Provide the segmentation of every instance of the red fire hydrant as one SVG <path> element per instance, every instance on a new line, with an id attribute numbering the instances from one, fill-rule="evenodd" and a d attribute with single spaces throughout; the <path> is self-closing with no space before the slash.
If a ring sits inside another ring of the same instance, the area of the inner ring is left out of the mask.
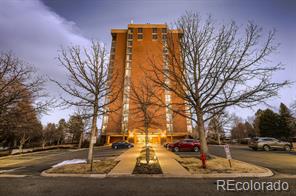
<path id="1" fill-rule="evenodd" d="M 201 153 L 201 154 L 200 158 L 202 162 L 202 166 L 205 170 L 206 166 L 206 154 L 205 153 Z"/>

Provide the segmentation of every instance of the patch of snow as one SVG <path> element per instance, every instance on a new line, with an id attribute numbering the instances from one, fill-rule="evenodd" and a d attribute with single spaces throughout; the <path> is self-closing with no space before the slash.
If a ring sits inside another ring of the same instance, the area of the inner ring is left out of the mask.
<path id="1" fill-rule="evenodd" d="M 64 161 L 52 166 L 53 168 L 55 167 L 71 164 L 87 163 L 86 162 L 86 160 L 82 159 L 74 159 L 72 160 L 68 160 Z"/>

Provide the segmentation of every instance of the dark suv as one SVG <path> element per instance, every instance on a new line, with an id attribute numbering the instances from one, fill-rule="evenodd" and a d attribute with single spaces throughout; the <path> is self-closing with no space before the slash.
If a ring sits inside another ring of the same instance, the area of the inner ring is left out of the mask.
<path id="1" fill-rule="evenodd" d="M 168 148 L 171 150 L 176 152 L 181 151 L 193 151 L 198 152 L 200 149 L 200 142 L 198 140 L 190 139 L 182 139 L 184 140 L 180 140 L 174 143 L 168 145 Z"/>

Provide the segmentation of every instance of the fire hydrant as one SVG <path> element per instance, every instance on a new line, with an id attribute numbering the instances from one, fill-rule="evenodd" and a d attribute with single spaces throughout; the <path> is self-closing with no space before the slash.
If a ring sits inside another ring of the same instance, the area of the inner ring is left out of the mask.
<path id="1" fill-rule="evenodd" d="M 205 153 L 201 153 L 201 154 L 200 158 L 202 162 L 202 166 L 205 170 L 206 166 L 206 154 Z"/>

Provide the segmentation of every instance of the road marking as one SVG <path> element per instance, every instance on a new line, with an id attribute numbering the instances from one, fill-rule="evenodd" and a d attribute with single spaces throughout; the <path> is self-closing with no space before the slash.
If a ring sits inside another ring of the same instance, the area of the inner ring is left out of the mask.
<path id="1" fill-rule="evenodd" d="M 6 170 L 0 170 L 0 174 L 3 173 L 13 172 L 13 171 L 24 168 L 26 167 L 17 167 L 19 168 L 15 168 Z"/>

